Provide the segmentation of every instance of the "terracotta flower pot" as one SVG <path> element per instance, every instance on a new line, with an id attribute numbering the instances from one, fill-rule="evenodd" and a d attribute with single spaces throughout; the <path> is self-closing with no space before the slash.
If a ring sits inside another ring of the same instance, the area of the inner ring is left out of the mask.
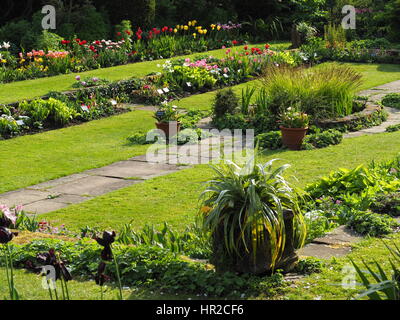
<path id="1" fill-rule="evenodd" d="M 286 128 L 280 125 L 280 129 L 282 133 L 282 140 L 283 144 L 289 148 L 291 150 L 300 150 L 304 139 L 306 135 L 308 128 Z"/>
<path id="2" fill-rule="evenodd" d="M 172 122 L 157 122 L 156 125 L 157 129 L 162 130 L 165 134 L 167 140 L 177 134 L 180 130 L 180 122 L 174 121 L 170 121 Z"/>

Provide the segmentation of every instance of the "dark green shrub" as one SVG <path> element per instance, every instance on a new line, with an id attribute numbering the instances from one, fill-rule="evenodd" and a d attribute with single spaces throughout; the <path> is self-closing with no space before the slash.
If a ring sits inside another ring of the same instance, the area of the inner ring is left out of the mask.
<path id="1" fill-rule="evenodd" d="M 343 139 L 343 133 L 337 130 L 331 129 L 330 130 L 324 131 L 320 133 L 316 133 L 311 135 L 308 135 L 305 140 L 305 144 L 311 144 L 313 147 L 318 148 L 323 148 L 327 147 L 331 145 L 337 145 L 341 143 Z"/>
<path id="2" fill-rule="evenodd" d="M 218 91 L 215 97 L 213 104 L 213 112 L 214 118 L 222 118 L 228 115 L 232 115 L 236 113 L 238 111 L 239 107 L 239 99 L 232 89 L 231 88 L 227 89 Z"/>
<path id="3" fill-rule="evenodd" d="M 226 129 L 240 129 L 244 130 L 247 129 L 251 129 L 253 128 L 247 119 L 241 114 L 227 114 L 223 117 L 213 119 L 213 123 L 217 129 L 221 130 Z"/>
<path id="4" fill-rule="evenodd" d="M 347 220 L 346 225 L 357 232 L 363 235 L 368 235 L 372 237 L 376 237 L 383 236 L 389 234 L 393 232 L 393 228 L 399 225 L 394 219 L 389 216 L 385 215 L 378 214 L 367 211 L 362 211 L 350 210 L 350 212 L 347 216 Z"/>
<path id="5" fill-rule="evenodd" d="M 400 94 L 396 93 L 392 93 L 387 95 L 382 99 L 382 104 L 387 107 L 391 107 L 393 108 L 400 109 Z"/>
<path id="6" fill-rule="evenodd" d="M 155 17 L 155 12 L 156 0 L 129 0 L 131 1 L 119 0 L 110 1 L 104 0 L 98 0 L 97 2 L 102 5 L 104 5 L 109 14 L 111 21 L 111 23 L 116 24 L 123 20 L 128 20 L 132 21 L 134 27 L 151 27 Z"/>
<path id="7" fill-rule="evenodd" d="M 273 131 L 258 135 L 256 138 L 256 144 L 258 144 L 260 150 L 274 150 L 279 149 L 283 147 L 282 140 L 282 136 L 281 131 Z"/>
<path id="8" fill-rule="evenodd" d="M 298 262 L 294 271 L 297 273 L 301 274 L 308 275 L 315 273 L 319 273 L 321 272 L 324 265 L 323 261 L 317 258 L 312 257 L 308 257 L 308 258 L 303 259 Z"/>
<path id="9" fill-rule="evenodd" d="M 396 124 L 398 125 L 392 125 L 386 128 L 386 132 L 395 132 L 400 131 L 400 124 Z"/>
<path id="10" fill-rule="evenodd" d="M 393 216 L 400 216 L 400 194 L 398 191 L 397 193 L 383 194 L 377 195 L 371 205 L 370 208 L 373 212 L 381 214 L 387 214 Z"/>

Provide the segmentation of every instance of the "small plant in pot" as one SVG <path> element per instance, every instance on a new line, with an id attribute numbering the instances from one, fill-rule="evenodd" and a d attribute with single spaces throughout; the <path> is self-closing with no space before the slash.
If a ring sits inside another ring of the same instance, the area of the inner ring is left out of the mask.
<path id="1" fill-rule="evenodd" d="M 256 165 L 250 160 L 244 167 L 228 161 L 213 169 L 218 173 L 209 183 L 202 195 L 203 202 L 201 208 L 204 230 L 210 232 L 212 241 L 212 253 L 210 261 L 216 268 L 217 272 L 234 272 L 261 275 L 271 273 L 278 269 L 288 272 L 293 269 L 298 260 L 295 250 L 303 246 L 306 234 L 306 229 L 299 205 L 300 195 L 281 175 L 288 165 L 277 168 L 272 168 L 273 160 L 263 165 Z"/>
<path id="2" fill-rule="evenodd" d="M 289 107 L 286 112 L 281 115 L 280 122 L 280 129 L 282 133 L 282 140 L 283 144 L 291 150 L 300 150 L 307 132 L 309 123 L 309 116 L 295 108 Z"/>
<path id="3" fill-rule="evenodd" d="M 177 110 L 177 106 L 172 106 L 167 103 L 163 103 L 154 114 L 154 118 L 157 120 L 156 125 L 157 128 L 165 133 L 166 139 L 175 135 L 180 131 L 180 121 L 179 123 L 180 116 Z"/>

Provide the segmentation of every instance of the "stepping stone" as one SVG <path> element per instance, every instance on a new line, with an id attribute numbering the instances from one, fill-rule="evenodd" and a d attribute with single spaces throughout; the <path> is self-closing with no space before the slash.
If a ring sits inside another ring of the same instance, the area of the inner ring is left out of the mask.
<path id="1" fill-rule="evenodd" d="M 341 257 L 346 255 L 351 252 L 351 247 L 349 246 L 335 246 L 311 243 L 307 245 L 303 248 L 298 251 L 299 256 L 308 257 L 315 257 L 321 259 L 330 259 L 333 257 Z"/>
<path id="2" fill-rule="evenodd" d="M 121 161 L 108 166 L 87 171 L 85 172 L 89 174 L 106 177 L 121 178 L 125 179 L 129 178 L 133 178 L 137 180 L 144 179 L 148 179 L 159 176 L 171 173 L 180 170 L 178 166 L 165 164 L 149 163 L 138 161 Z"/>
<path id="3" fill-rule="evenodd" d="M 57 186 L 51 189 L 52 192 L 56 192 L 60 194 L 76 195 L 87 196 L 97 196 L 120 189 L 124 188 L 136 183 L 141 182 L 136 180 L 126 180 L 115 178 L 106 177 L 98 176 L 89 176 L 72 182 Z"/>
<path id="4" fill-rule="evenodd" d="M 317 238 L 312 241 L 312 243 L 318 244 L 337 245 L 342 245 L 354 243 L 359 241 L 363 238 L 361 236 L 355 232 L 344 226 L 341 226 L 321 238 Z"/>
<path id="5" fill-rule="evenodd" d="M 13 207 L 17 205 L 25 205 L 41 200 L 47 199 L 49 195 L 49 192 L 45 192 L 37 190 L 21 189 L 22 190 L 13 191 L 0 195 L 0 203 L 8 206 L 9 207 Z M 57 193 L 53 192 L 52 195 L 60 195 Z"/>

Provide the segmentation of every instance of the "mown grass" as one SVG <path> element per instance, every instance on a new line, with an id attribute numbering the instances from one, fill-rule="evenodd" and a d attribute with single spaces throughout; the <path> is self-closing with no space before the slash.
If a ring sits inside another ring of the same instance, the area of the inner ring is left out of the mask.
<path id="1" fill-rule="evenodd" d="M 21 300 L 51 300 L 48 291 L 42 287 L 42 279 L 40 276 L 28 271 L 21 269 L 14 269 L 15 281 L 15 286 L 19 294 Z M 95 284 L 94 280 L 82 279 L 77 278 L 67 283 L 68 285 L 69 295 L 71 300 L 100 300 L 101 298 L 100 287 Z M 144 299 L 149 300 L 161 300 L 165 299 L 169 300 L 178 299 L 187 299 L 187 296 L 179 296 L 162 294 L 162 292 L 155 292 L 148 290 L 144 290 L 140 288 L 123 288 L 123 300 L 140 300 Z M 4 268 L 0 267 L 0 301 L 8 299 L 9 295 L 6 276 L 6 272 Z M 118 289 L 113 283 L 109 283 L 103 287 L 103 300 L 118 300 Z M 61 300 L 62 294 L 59 282 L 58 285 L 58 296 Z M 55 295 L 53 291 L 53 300 Z"/>
<path id="2" fill-rule="evenodd" d="M 72 89 L 72 85 L 76 82 L 75 78 L 77 74 L 69 74 L 51 77 L 22 81 L 0 85 L 0 103 L 9 103 L 19 101 L 25 99 L 30 99 L 44 95 L 51 91 L 66 91 Z M 134 77 L 142 77 L 150 73 L 159 70 L 156 64 L 162 64 L 166 59 L 136 63 L 113 67 L 100 69 L 79 73 L 82 78 L 89 77 L 95 77 L 104 78 L 113 81 L 126 79 Z M 203 54 L 212 55 L 216 57 L 224 57 L 226 49 L 219 49 L 201 53 L 197 53 L 171 59 L 186 58 L 191 58 Z M 276 50 L 286 50 L 290 45 L 290 43 L 283 41 L 274 41 L 271 47 Z M 244 46 L 237 46 L 234 50 L 240 50 Z M 263 45 L 258 43 L 258 46 Z"/>
<path id="3" fill-rule="evenodd" d="M 152 112 L 139 110 L 74 126 L 33 135 L 27 135 L 8 140 L 0 141 L 0 149 L 3 154 L 0 161 L 0 193 L 24 187 L 89 169 L 99 167 L 145 153 L 147 146 L 135 145 L 128 145 L 126 138 L 134 132 L 141 131 L 146 132 L 154 127 L 152 119 Z"/>
<path id="4" fill-rule="evenodd" d="M 65 224 L 70 230 L 77 230 L 87 225 L 103 228 L 112 228 L 117 230 L 127 223 L 131 222 L 137 230 L 147 224 L 161 226 L 164 221 L 180 230 L 184 230 L 189 223 L 193 222 L 198 210 L 198 198 L 204 188 L 204 183 L 214 175 L 208 165 L 199 165 L 169 175 L 152 179 L 96 198 L 92 200 L 50 213 L 40 215 L 40 219 L 45 219 L 56 225 Z M 324 149 L 298 152 L 290 151 L 269 152 L 260 157 L 259 162 L 265 162 L 271 159 L 280 159 L 276 165 L 287 163 L 292 165 L 287 173 L 288 177 L 299 186 L 303 187 L 319 178 L 328 174 L 332 170 L 339 168 L 353 168 L 362 163 L 366 164 L 374 160 L 379 161 L 388 160 L 396 156 L 400 151 L 400 132 L 365 136 L 345 140 L 342 144 Z"/>

